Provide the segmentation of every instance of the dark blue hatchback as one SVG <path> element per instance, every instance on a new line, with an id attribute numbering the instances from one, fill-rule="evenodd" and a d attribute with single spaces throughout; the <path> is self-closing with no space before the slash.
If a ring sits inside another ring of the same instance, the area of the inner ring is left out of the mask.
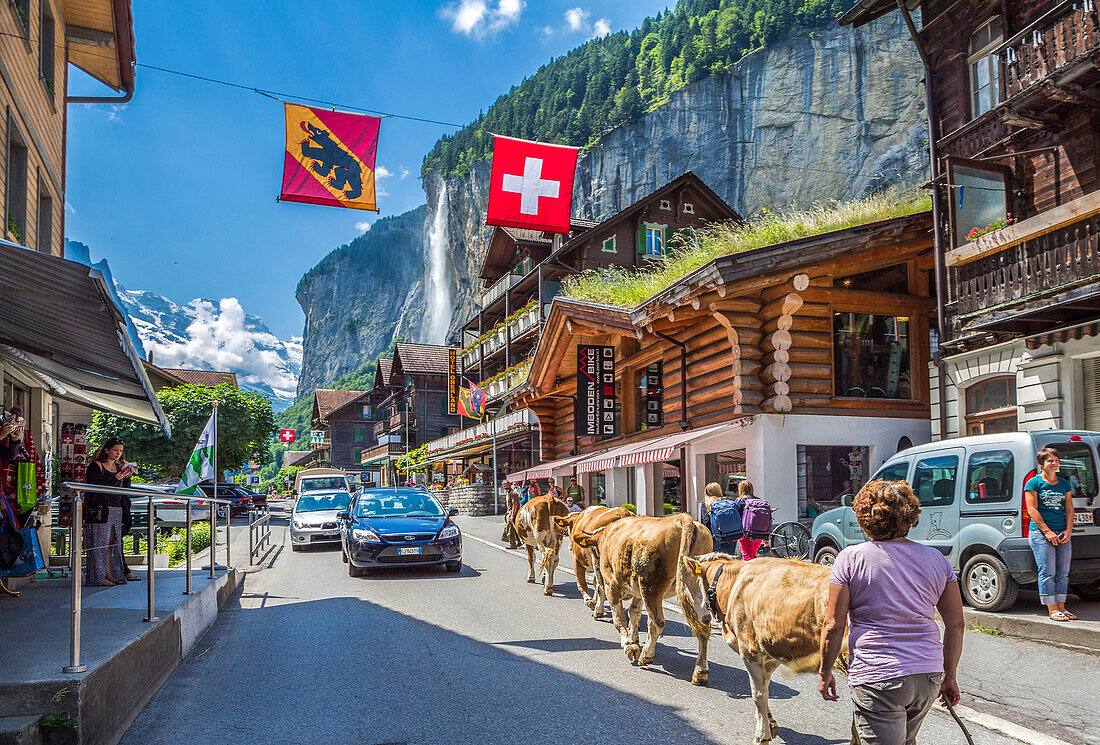
<path id="1" fill-rule="evenodd" d="M 418 489 L 366 489 L 357 494 L 346 512 L 338 513 L 342 546 L 343 559 L 348 565 L 349 576 L 360 577 L 370 568 L 397 566 L 423 566 L 444 565 L 449 572 L 461 571 L 461 534 L 458 527 L 449 518 L 458 510 L 445 510 L 429 492 Z"/>

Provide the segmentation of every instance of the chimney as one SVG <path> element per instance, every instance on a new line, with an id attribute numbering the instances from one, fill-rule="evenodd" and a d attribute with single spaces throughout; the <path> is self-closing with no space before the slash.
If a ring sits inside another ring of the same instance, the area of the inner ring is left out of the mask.
<path id="1" fill-rule="evenodd" d="M 151 366 L 153 363 L 153 359 L 154 355 L 152 350 L 149 350 L 147 353 L 148 362 Z"/>

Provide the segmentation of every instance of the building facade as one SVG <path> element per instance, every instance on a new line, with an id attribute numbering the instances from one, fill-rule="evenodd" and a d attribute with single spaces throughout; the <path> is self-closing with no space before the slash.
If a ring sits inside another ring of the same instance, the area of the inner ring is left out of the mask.
<path id="1" fill-rule="evenodd" d="M 319 389 L 315 391 L 313 413 L 311 420 L 311 450 L 315 455 L 314 462 L 357 473 L 361 470 L 361 454 L 377 446 L 375 427 L 377 422 L 371 401 L 372 391 Z M 315 443 L 315 433 L 319 435 Z"/>

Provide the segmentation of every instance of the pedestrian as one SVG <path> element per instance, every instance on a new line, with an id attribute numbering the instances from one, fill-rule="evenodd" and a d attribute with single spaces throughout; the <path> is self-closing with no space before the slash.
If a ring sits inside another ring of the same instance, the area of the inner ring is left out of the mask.
<path id="1" fill-rule="evenodd" d="M 744 532 L 738 540 L 742 559 L 748 561 L 756 558 L 761 546 L 767 545 L 767 539 L 753 538 Z M 738 483 L 738 499 L 734 502 L 741 515 L 743 525 L 745 518 L 746 501 L 760 499 L 754 495 L 754 488 L 751 481 L 746 479 Z"/>
<path id="2" fill-rule="evenodd" d="M 565 502 L 567 507 L 570 512 L 578 512 L 582 511 L 582 507 L 575 503 L 572 497 L 566 497 Z"/>
<path id="3" fill-rule="evenodd" d="M 585 505 L 585 490 L 579 484 L 576 476 L 569 477 L 569 484 L 565 490 L 568 497 L 571 497 L 575 503 L 583 508 Z"/>
<path id="4" fill-rule="evenodd" d="M 123 499 L 121 495 L 102 492 L 87 492 L 84 510 L 84 516 L 87 527 L 85 544 L 88 556 L 86 582 L 87 586 L 105 586 L 126 584 L 127 579 L 138 580 L 137 576 L 127 571 L 122 557 Z M 86 471 L 85 481 L 90 484 L 114 487 L 130 488 L 132 469 L 124 460 L 124 443 L 119 438 L 108 438 L 95 454 Z"/>
<path id="5" fill-rule="evenodd" d="M 1075 517 L 1075 510 L 1072 499 L 1073 487 L 1069 481 L 1059 476 L 1060 456 L 1055 448 L 1047 447 L 1037 453 L 1036 460 L 1040 473 L 1026 482 L 1024 495 L 1027 511 L 1030 518 L 1028 540 L 1036 561 L 1041 602 L 1047 606 L 1050 620 L 1065 622 L 1078 618 L 1065 609 L 1071 556 L 1071 535 Z"/>
<path id="6" fill-rule="evenodd" d="M 548 494 L 554 499 L 561 501 L 564 499 L 565 494 L 561 488 L 556 483 L 552 477 L 549 480 Z"/>
<path id="7" fill-rule="evenodd" d="M 515 519 L 518 513 L 520 506 L 520 497 L 514 485 L 506 481 L 502 483 L 506 493 L 506 514 L 505 529 L 502 537 L 502 541 L 507 541 L 510 549 L 518 548 L 519 543 L 518 534 L 515 527 Z"/>
<path id="8" fill-rule="evenodd" d="M 736 541 L 743 536 L 740 509 L 735 502 L 726 497 L 721 486 L 714 481 L 706 485 L 700 511 L 699 521 L 708 527 L 712 533 L 715 551 L 733 556 L 737 553 Z"/>
<path id="9" fill-rule="evenodd" d="M 859 525 L 870 540 L 841 550 L 832 568 L 827 611 L 821 637 L 821 664 L 818 689 L 825 700 L 838 700 L 832 669 L 841 650 L 845 626 L 849 626 L 848 684 L 855 709 L 853 727 L 864 745 L 913 745 L 924 717 L 939 695 L 953 705 L 960 699 L 956 673 L 962 650 L 964 623 L 960 590 L 950 563 L 937 549 L 911 541 L 906 537 L 921 513 L 918 499 L 906 482 L 875 481 L 863 486 L 852 505 Z M 945 628 L 942 642 L 935 618 L 937 609 Z"/>

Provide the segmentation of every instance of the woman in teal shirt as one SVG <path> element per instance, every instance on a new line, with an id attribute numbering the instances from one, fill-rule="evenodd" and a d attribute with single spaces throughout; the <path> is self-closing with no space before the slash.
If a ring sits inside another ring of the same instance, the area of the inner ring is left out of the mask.
<path id="1" fill-rule="evenodd" d="M 1025 502 L 1030 520 L 1028 540 L 1037 564 L 1041 602 L 1047 606 L 1050 618 L 1056 621 L 1069 621 L 1077 618 L 1065 609 L 1071 554 L 1070 543 L 1074 518 L 1071 483 L 1058 476 L 1060 465 L 1059 452 L 1050 446 L 1038 452 L 1036 458 L 1040 473 L 1025 483 Z"/>

